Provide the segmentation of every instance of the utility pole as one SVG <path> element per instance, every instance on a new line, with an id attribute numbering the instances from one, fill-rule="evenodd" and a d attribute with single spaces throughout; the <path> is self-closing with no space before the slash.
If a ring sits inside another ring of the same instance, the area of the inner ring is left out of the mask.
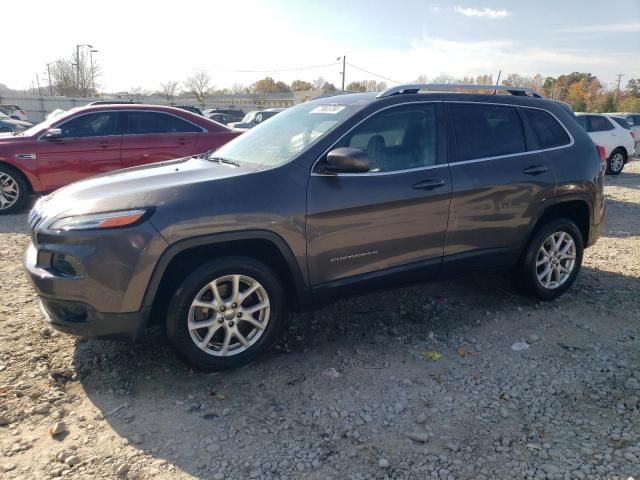
<path id="1" fill-rule="evenodd" d="M 50 67 L 51 63 L 48 63 L 46 64 L 47 68 L 48 78 L 50 93 L 51 96 L 53 96 L 53 89 L 51 80 Z"/>
<path id="2" fill-rule="evenodd" d="M 618 79 L 617 84 L 616 92 L 614 98 L 614 108 L 618 109 L 617 108 L 617 102 L 619 94 L 621 79 L 622 76 L 624 76 L 624 74 L 617 74 Z"/>
<path id="3" fill-rule="evenodd" d="M 89 44 L 77 44 L 76 47 L 76 68 L 77 92 L 77 96 L 80 96 L 80 48 L 85 46 L 91 49 L 93 48 L 93 46 Z"/>
<path id="4" fill-rule="evenodd" d="M 342 79 L 342 91 L 345 91 L 345 70 L 346 60 L 346 56 L 342 56 L 342 57 L 338 57 L 337 60 L 339 60 L 342 58 L 342 73 L 341 71 Z"/>
<path id="5" fill-rule="evenodd" d="M 90 63 L 91 73 L 92 89 L 94 94 L 97 93 L 95 88 L 95 77 L 93 63 L 93 53 L 98 53 L 98 50 L 91 48 L 89 54 L 90 52 Z"/>

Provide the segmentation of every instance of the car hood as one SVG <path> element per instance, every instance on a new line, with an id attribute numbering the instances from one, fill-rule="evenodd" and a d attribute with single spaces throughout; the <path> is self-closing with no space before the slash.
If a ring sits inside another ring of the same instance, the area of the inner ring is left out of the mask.
<path id="1" fill-rule="evenodd" d="M 66 186 L 41 199 L 34 207 L 41 216 L 49 218 L 80 214 L 148 207 L 160 207 L 164 204 L 180 197 L 185 188 L 191 188 L 201 183 L 227 179 L 255 172 L 257 170 L 209 161 L 199 158 L 186 158 L 116 171 L 98 175 Z"/>

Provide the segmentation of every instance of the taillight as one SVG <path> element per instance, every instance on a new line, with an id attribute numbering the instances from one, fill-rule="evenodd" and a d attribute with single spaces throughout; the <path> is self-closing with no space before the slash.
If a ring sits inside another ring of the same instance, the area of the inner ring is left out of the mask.
<path id="1" fill-rule="evenodd" d="M 596 145 L 596 147 L 601 163 L 606 163 L 607 158 L 606 157 L 606 152 L 604 147 L 600 145 Z"/>

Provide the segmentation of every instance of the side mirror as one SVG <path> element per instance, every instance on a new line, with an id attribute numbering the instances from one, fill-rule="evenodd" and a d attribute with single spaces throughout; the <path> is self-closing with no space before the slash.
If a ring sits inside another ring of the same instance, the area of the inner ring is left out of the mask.
<path id="1" fill-rule="evenodd" d="M 62 137 L 62 130 L 59 128 L 50 128 L 45 134 L 43 138 L 47 140 L 57 139 Z"/>
<path id="2" fill-rule="evenodd" d="M 327 155 L 326 163 L 324 166 L 324 172 L 336 174 L 339 173 L 361 173 L 368 172 L 370 167 L 370 160 L 366 151 L 360 149 L 347 147 L 341 147 L 330 151 Z"/>

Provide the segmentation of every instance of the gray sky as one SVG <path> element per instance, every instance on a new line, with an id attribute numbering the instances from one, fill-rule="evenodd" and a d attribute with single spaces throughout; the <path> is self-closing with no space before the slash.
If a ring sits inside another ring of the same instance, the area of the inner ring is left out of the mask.
<path id="1" fill-rule="evenodd" d="M 288 82 L 298 78 L 309 80 L 322 76 L 337 85 L 341 82 L 336 58 L 346 53 L 348 63 L 398 82 L 408 82 L 423 74 L 434 77 L 444 72 L 455 76 L 506 73 L 554 75 L 575 71 L 592 72 L 606 84 L 616 81 L 616 73 L 625 73 L 623 80 L 640 76 L 640 0 L 584 0 L 488 1 L 472 0 L 457 2 L 352 0 L 348 1 L 274 0 L 208 1 L 92 0 L 3 1 L 1 18 L 15 25 L 3 47 L 0 82 L 14 88 L 27 88 L 38 73 L 46 84 L 46 63 L 71 54 L 77 43 L 89 43 L 99 50 L 96 56 L 104 75 L 98 80 L 105 91 L 120 91 L 139 86 L 152 91 L 168 80 L 181 80 L 198 69 L 209 71 L 216 87 L 226 87 L 236 83 L 248 84 L 266 75 Z M 377 78 L 348 65 L 346 81 Z M 318 65 L 326 66 L 292 71 L 276 71 Z"/>

